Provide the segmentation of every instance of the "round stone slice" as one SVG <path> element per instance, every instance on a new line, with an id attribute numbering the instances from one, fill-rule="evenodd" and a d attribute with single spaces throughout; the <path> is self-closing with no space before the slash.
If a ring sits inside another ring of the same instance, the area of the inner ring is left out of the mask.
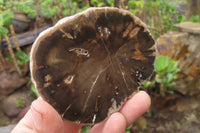
<path id="1" fill-rule="evenodd" d="M 43 99 L 53 106 L 62 117 L 65 120 L 81 124 L 95 124 L 100 122 L 107 118 L 110 114 L 119 110 L 128 98 L 129 98 L 137 91 L 140 86 L 140 83 L 150 77 L 154 69 L 155 49 L 155 43 L 145 25 L 141 20 L 126 10 L 115 8 L 102 7 L 104 8 L 90 8 L 83 12 L 72 16 L 61 19 L 57 24 L 41 33 L 33 45 L 31 52 L 30 66 L 32 79 L 39 93 Z"/>

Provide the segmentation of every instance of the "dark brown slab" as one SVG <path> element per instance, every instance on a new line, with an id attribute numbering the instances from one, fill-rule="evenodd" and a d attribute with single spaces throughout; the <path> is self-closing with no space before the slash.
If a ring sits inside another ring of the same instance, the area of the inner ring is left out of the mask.
<path id="1" fill-rule="evenodd" d="M 154 43 L 155 43 L 145 25 L 140 19 L 136 17 L 128 11 L 115 8 L 90 8 L 82 13 L 62 19 L 53 27 L 41 33 L 34 44 L 31 53 L 31 68 L 32 78 L 41 96 L 57 110 L 62 117 L 66 120 L 82 124 L 94 124 L 104 120 L 112 113 L 118 111 L 127 99 L 133 95 L 138 89 L 141 81 L 147 80 L 152 73 L 154 68 L 155 50 Z"/>
<path id="2" fill-rule="evenodd" d="M 32 44 L 39 34 L 41 32 L 50 27 L 50 25 L 46 25 L 37 29 L 31 30 L 33 31 L 28 31 L 24 33 L 18 34 L 16 36 L 19 46 L 21 47 Z M 3 41 L 0 41 L 0 47 L 5 48 L 7 48 L 7 43 L 4 39 Z M 13 49 L 14 48 L 16 47 L 14 43 L 13 37 L 11 37 L 9 38 Z"/>

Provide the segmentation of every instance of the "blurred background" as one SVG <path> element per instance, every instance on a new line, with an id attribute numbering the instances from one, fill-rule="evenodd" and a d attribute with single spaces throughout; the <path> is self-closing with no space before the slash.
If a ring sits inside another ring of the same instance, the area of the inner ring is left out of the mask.
<path id="1" fill-rule="evenodd" d="M 69 16 L 82 11 L 90 7 L 116 7 L 128 10 L 145 22 L 156 42 L 157 50 L 157 57 L 155 63 L 155 71 L 150 81 L 142 82 L 141 89 L 148 92 L 152 99 L 152 104 L 149 110 L 126 130 L 126 133 L 196 133 L 200 132 L 200 0 L 0 0 L 0 133 L 8 133 L 13 127 L 25 114 L 30 107 L 31 102 L 39 96 L 30 78 L 29 65 L 29 54 L 32 44 L 40 32 L 56 23 L 60 19 L 64 17 Z M 87 132 L 91 127 L 83 127 L 80 133 Z"/>

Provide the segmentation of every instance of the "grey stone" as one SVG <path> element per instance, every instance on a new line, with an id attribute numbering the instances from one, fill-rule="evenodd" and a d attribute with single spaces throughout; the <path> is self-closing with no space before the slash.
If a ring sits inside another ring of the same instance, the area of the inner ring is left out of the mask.
<path id="1" fill-rule="evenodd" d="M 200 23 L 188 22 L 182 22 L 184 23 L 175 24 L 174 26 L 178 28 L 182 31 L 191 33 L 200 34 Z"/>
<path id="2" fill-rule="evenodd" d="M 17 101 L 18 97 L 23 103 L 24 101 L 24 107 L 28 106 L 32 103 L 31 102 L 30 96 L 29 96 L 27 91 L 21 92 L 21 90 L 9 96 L 5 99 L 3 100 L 2 105 L 2 109 L 5 114 L 10 117 L 13 117 L 18 115 L 23 109 L 23 107 L 17 107 Z"/>
<path id="3" fill-rule="evenodd" d="M 0 133 L 10 133 L 12 130 L 16 125 L 14 124 L 12 125 L 11 125 L 0 127 Z"/>
<path id="4" fill-rule="evenodd" d="M 25 77 L 20 77 L 20 76 L 17 72 L 13 72 L 8 74 L 5 72 L 1 72 L 0 75 L 0 93 L 4 95 L 6 95 L 10 94 L 17 89 L 21 87 L 26 83 L 28 82 L 29 78 Z"/>

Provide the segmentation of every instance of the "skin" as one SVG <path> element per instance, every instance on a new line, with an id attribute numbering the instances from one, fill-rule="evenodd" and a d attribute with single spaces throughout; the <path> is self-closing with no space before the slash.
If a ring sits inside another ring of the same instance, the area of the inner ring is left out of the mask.
<path id="1" fill-rule="evenodd" d="M 33 101 L 33 102 L 30 109 L 13 130 L 11 133 L 76 133 L 80 130 L 82 126 L 76 124 L 63 121 L 59 114 L 55 111 L 53 107 L 51 106 L 41 98 L 36 99 L 38 100 Z M 89 132 L 90 133 L 124 133 L 127 127 L 138 119 L 141 115 L 147 111 L 150 106 L 151 102 L 149 95 L 144 91 L 140 91 L 137 93 L 130 99 L 125 103 L 119 112 L 114 113 L 106 120 L 100 123 L 95 125 Z"/>

